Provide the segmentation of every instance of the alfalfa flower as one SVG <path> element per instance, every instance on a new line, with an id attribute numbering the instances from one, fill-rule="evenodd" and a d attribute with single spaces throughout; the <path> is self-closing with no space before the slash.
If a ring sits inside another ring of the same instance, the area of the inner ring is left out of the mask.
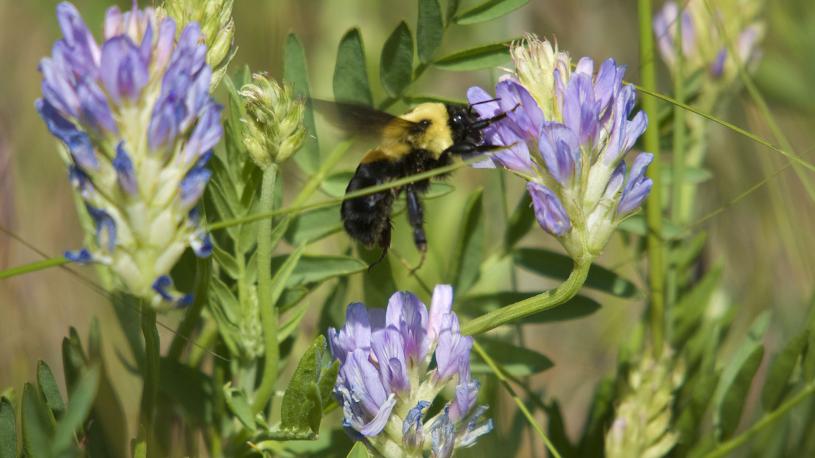
<path id="1" fill-rule="evenodd" d="M 104 26 L 104 42 L 98 44 L 73 5 L 64 1 L 57 6 L 57 18 L 64 36 L 54 44 L 51 56 L 43 59 L 39 67 L 43 77 L 41 99 L 37 100 L 36 107 L 51 133 L 64 143 L 70 181 L 79 195 L 94 226 L 94 234 L 89 234 L 87 248 L 65 254 L 69 259 L 81 262 L 93 261 L 108 265 L 120 281 L 118 286 L 158 307 L 164 304 L 182 304 L 190 300 L 173 289 L 169 271 L 189 246 L 200 256 L 207 256 L 211 249 L 209 238 L 200 227 L 196 206 L 210 177 L 206 163 L 222 135 L 220 120 L 221 107 L 212 100 L 209 92 L 212 70 L 205 62 L 206 50 L 198 24 L 189 24 L 177 34 L 175 21 L 168 18 L 158 19 L 153 9 L 134 9 L 123 13 L 116 6 L 107 10 Z"/>
<path id="2" fill-rule="evenodd" d="M 688 0 L 678 4 L 673 1 L 667 1 L 653 19 L 653 27 L 657 40 L 659 52 L 671 72 L 676 72 L 677 52 L 681 52 L 683 59 L 683 74 L 690 76 L 703 72 L 709 81 L 719 84 L 725 84 L 734 80 L 738 73 L 737 63 L 752 68 L 757 64 L 760 53 L 757 46 L 764 34 L 764 25 L 757 19 L 763 2 L 759 0 Z M 738 63 L 731 52 L 727 40 L 732 40 Z M 681 26 L 681 44 L 676 43 Z"/>
<path id="3" fill-rule="evenodd" d="M 243 86 L 239 93 L 242 99 L 245 116 L 241 119 L 245 128 L 243 143 L 252 158 L 259 167 L 264 169 L 272 163 L 281 163 L 298 151 L 305 138 L 306 132 L 303 122 L 305 107 L 303 101 L 295 97 L 293 89 L 289 84 L 279 84 L 262 73 L 257 73 L 253 75 L 253 81 Z"/>
<path id="4" fill-rule="evenodd" d="M 177 22 L 181 28 L 188 24 L 195 23 L 199 25 L 207 50 L 206 57 L 206 63 L 212 70 L 211 87 L 212 91 L 217 87 L 225 73 L 230 62 L 234 56 L 237 49 L 234 43 L 235 26 L 232 14 L 234 0 L 166 0 L 158 12 L 164 12 Z"/>
<path id="5" fill-rule="evenodd" d="M 582 57 L 572 71 L 570 57 L 548 42 L 529 36 L 523 42 L 513 44 L 511 51 L 515 66 L 515 73 L 503 77 L 496 86 L 494 97 L 481 88 L 473 87 L 468 92 L 468 99 L 483 118 L 507 112 L 507 118 L 488 127 L 485 137 L 490 144 L 507 146 L 479 166 L 502 166 L 526 178 L 536 217 L 541 227 L 559 240 L 574 259 L 591 259 L 601 251 L 619 222 L 639 208 L 650 191 L 652 181 L 644 175 L 653 155 L 641 152 L 633 161 L 628 174 L 624 158 L 647 126 L 647 118 L 642 111 L 634 112 L 636 94 L 633 87 L 622 83 L 625 68 L 608 58 L 595 72 L 594 61 Z"/>
<path id="6" fill-rule="evenodd" d="M 492 430 L 492 422 L 482 418 L 487 406 L 476 406 L 479 383 L 471 377 L 470 366 L 471 337 L 461 335 L 457 316 L 452 310 L 453 293 L 450 285 L 439 285 L 434 290 L 430 311 L 413 293 L 397 292 L 390 298 L 387 309 L 369 309 L 360 303 L 349 304 L 343 329 L 329 328 L 328 337 L 332 353 L 341 364 L 334 392 L 344 413 L 344 425 L 350 434 L 384 456 L 421 456 L 425 451 L 438 458 L 451 457 L 455 448 L 472 446 L 478 437 Z M 452 398 L 433 418 L 428 418 L 427 411 L 435 398 L 449 385 Z M 432 360 L 436 367 L 430 368 Z"/>

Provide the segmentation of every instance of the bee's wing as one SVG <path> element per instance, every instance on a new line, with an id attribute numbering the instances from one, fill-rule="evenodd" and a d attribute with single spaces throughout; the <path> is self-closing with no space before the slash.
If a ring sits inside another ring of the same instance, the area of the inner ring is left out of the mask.
<path id="1" fill-rule="evenodd" d="M 313 107 L 332 124 L 346 132 L 351 134 L 369 138 L 381 138 L 383 132 L 386 127 L 408 130 L 416 126 L 415 123 L 365 105 L 355 103 L 330 101 L 312 98 L 310 101 Z"/>

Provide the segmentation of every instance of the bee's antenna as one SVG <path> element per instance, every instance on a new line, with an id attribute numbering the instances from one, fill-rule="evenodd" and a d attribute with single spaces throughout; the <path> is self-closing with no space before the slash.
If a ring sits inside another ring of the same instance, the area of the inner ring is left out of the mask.
<path id="1" fill-rule="evenodd" d="M 502 99 L 500 98 L 492 98 L 494 99 L 490 99 L 477 102 L 473 103 L 470 103 L 469 106 L 474 106 L 487 103 L 499 101 Z"/>

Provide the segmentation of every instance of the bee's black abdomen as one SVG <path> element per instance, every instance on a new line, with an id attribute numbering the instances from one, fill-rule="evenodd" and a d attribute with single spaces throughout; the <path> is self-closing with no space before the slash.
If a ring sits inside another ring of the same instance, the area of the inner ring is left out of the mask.
<path id="1" fill-rule="evenodd" d="M 385 249 L 389 248 L 391 225 L 390 215 L 395 193 L 391 190 L 345 200 L 341 205 L 341 214 L 345 230 L 352 237 L 366 246 L 371 247 L 377 245 Z M 387 170 L 390 166 L 384 162 L 373 162 L 360 164 L 346 189 L 346 194 L 383 183 L 390 175 Z"/>

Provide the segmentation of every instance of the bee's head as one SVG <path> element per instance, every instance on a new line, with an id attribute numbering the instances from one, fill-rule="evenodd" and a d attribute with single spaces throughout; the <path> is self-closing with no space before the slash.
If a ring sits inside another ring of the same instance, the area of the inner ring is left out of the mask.
<path id="1" fill-rule="evenodd" d="M 447 107 L 449 118 L 449 124 L 453 138 L 454 143 L 459 144 L 463 143 L 476 146 L 483 144 L 484 140 L 483 130 L 492 123 L 506 117 L 506 113 L 499 113 L 492 117 L 485 119 L 480 117 L 478 113 L 474 108 L 474 105 L 484 103 L 497 101 L 499 99 L 493 99 L 466 105 L 448 104 Z"/>

